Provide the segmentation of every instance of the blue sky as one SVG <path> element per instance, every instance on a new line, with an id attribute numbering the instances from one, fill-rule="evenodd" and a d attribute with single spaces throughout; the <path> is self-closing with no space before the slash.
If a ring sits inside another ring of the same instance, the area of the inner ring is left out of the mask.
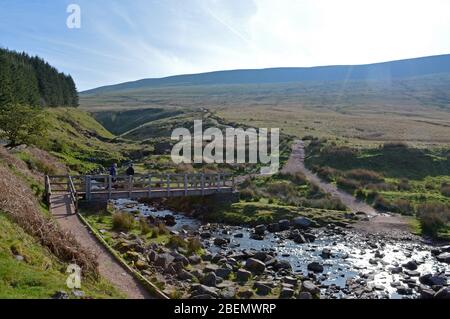
<path id="1" fill-rule="evenodd" d="M 116 83 L 144 78 L 229 69 L 293 66 L 311 66 L 337 64 L 357 64 L 450 53 L 450 0 L 231 0 L 0 0 L 0 46 L 41 56 L 62 71 L 72 74 L 80 90 Z M 67 7 L 71 2 L 81 7 L 81 29 L 70 29 L 66 27 Z"/>

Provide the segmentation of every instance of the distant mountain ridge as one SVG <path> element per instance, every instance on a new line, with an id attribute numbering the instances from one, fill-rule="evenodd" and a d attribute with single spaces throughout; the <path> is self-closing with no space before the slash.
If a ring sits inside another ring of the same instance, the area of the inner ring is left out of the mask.
<path id="1" fill-rule="evenodd" d="M 279 68 L 234 70 L 209 72 L 205 73 L 172 76 L 163 78 L 152 78 L 102 87 L 82 92 L 83 95 L 99 94 L 124 91 L 146 89 L 146 88 L 170 86 L 205 85 L 250 84 L 285 83 L 294 82 L 317 81 L 328 81 L 375 80 L 387 80 L 399 78 L 404 78 L 444 73 L 450 73 L 450 54 L 433 56 L 386 62 L 360 65 L 340 65 L 332 66 Z"/>

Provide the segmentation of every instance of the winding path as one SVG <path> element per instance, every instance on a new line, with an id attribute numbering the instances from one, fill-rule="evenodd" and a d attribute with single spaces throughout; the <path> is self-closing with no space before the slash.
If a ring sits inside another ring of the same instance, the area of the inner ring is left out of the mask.
<path id="1" fill-rule="evenodd" d="M 145 288 L 131 275 L 116 260 L 102 244 L 98 242 L 96 238 L 92 235 L 83 223 L 79 219 L 69 198 L 69 194 L 54 194 L 51 199 L 51 210 L 54 217 L 63 230 L 72 233 L 83 247 L 92 251 L 96 254 L 99 265 L 99 271 L 102 276 L 108 280 L 129 299 L 150 299 L 152 298 Z"/>
<path id="2" fill-rule="evenodd" d="M 402 237 L 406 235 L 410 235 L 410 226 L 407 219 L 401 216 L 381 213 L 377 211 L 372 207 L 365 203 L 358 200 L 353 196 L 339 189 L 333 184 L 324 181 L 311 171 L 305 167 L 304 163 L 305 157 L 304 142 L 301 140 L 296 140 L 292 147 L 292 152 L 290 158 L 281 171 L 283 173 L 295 173 L 299 172 L 304 174 L 309 181 L 317 186 L 324 192 L 330 194 L 334 197 L 339 199 L 347 208 L 353 212 L 363 212 L 369 217 L 369 221 L 360 221 L 354 225 L 354 229 L 367 233 L 388 235 L 392 237 Z"/>

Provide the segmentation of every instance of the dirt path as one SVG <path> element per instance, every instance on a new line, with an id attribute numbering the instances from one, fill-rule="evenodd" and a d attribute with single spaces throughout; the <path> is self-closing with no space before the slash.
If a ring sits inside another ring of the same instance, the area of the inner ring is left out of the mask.
<path id="1" fill-rule="evenodd" d="M 53 215 L 63 230 L 68 231 L 73 233 L 80 244 L 87 249 L 93 250 L 97 257 L 99 264 L 99 270 L 101 275 L 112 283 L 116 288 L 122 292 L 130 299 L 152 299 L 150 295 L 138 282 L 134 277 L 127 272 L 103 246 L 97 240 L 89 231 L 74 212 L 74 209 L 69 200 L 69 195 L 59 194 L 52 196 L 51 205 Z"/>
<path id="2" fill-rule="evenodd" d="M 385 214 L 377 212 L 374 208 L 358 200 L 353 196 L 340 190 L 333 184 L 324 181 L 315 174 L 305 167 L 304 162 L 305 158 L 304 141 L 298 140 L 293 143 L 291 156 L 282 170 L 283 173 L 294 173 L 299 172 L 303 173 L 310 182 L 316 185 L 324 192 L 330 194 L 335 198 L 339 198 L 344 205 L 353 212 L 363 212 L 369 217 L 369 221 L 363 221 L 359 222 L 354 225 L 355 229 L 363 232 L 375 234 L 384 234 L 393 237 L 402 237 L 406 235 L 410 235 L 410 227 L 408 222 L 405 218 L 401 216 Z"/>

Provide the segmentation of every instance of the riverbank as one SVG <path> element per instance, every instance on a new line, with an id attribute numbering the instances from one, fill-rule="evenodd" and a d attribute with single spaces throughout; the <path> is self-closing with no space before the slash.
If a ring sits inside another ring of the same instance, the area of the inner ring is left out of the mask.
<path id="1" fill-rule="evenodd" d="M 249 228 L 219 224 L 203 224 L 198 220 L 168 211 L 129 201 L 118 201 L 113 203 L 115 208 L 133 216 L 135 226 L 127 232 L 113 230 L 111 213 L 85 216 L 105 238 L 131 265 L 173 298 L 297 298 L 301 299 L 318 298 L 438 298 L 448 296 L 448 267 L 450 246 L 437 248 L 420 241 L 414 236 L 398 239 L 357 232 L 350 229 L 332 225 L 316 228 L 305 219 L 278 221 L 278 229 L 264 226 Z M 151 227 L 144 231 L 142 222 Z"/>

